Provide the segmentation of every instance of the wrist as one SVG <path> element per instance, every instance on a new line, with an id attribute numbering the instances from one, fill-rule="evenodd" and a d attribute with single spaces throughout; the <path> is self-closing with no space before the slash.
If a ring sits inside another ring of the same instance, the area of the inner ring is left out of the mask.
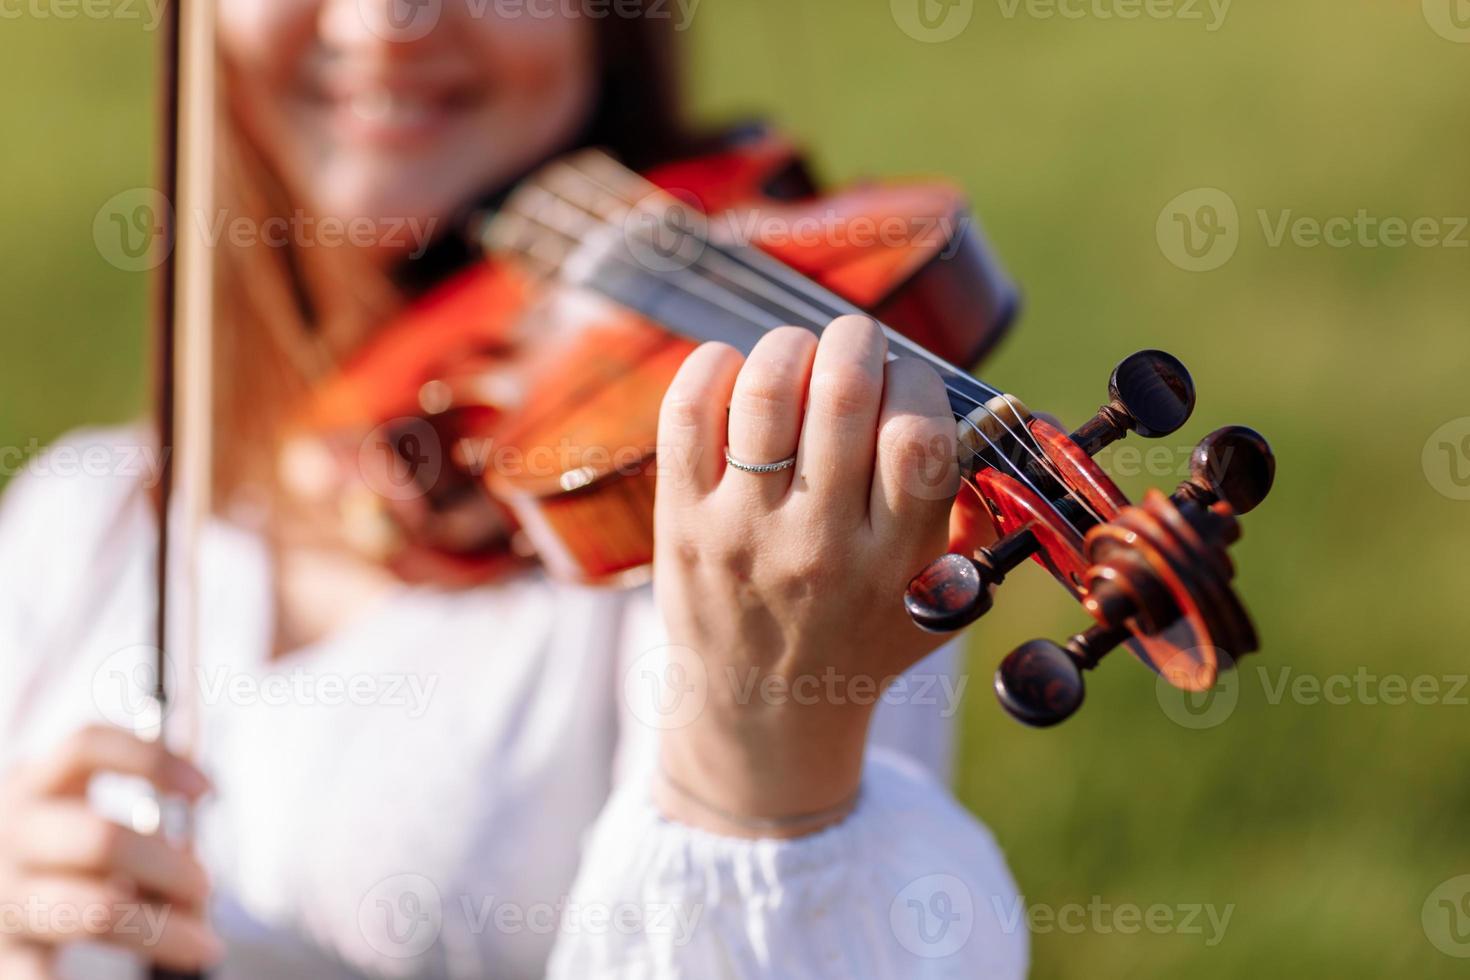
<path id="1" fill-rule="evenodd" d="M 660 742 L 660 777 L 654 791 L 655 804 L 669 819 L 731 837 L 794 837 L 816 832 L 845 818 L 855 804 L 861 782 L 869 712 L 835 713 L 797 710 L 777 717 L 750 716 L 733 718 L 703 717 L 685 728 L 663 732 Z"/>

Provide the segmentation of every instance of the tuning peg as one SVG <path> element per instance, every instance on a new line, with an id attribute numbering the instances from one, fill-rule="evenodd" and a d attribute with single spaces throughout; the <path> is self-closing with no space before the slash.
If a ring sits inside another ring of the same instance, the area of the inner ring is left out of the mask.
<path id="1" fill-rule="evenodd" d="M 947 633 L 961 629 L 978 619 L 993 607 L 992 590 L 1004 581 L 1006 575 L 1037 550 L 1038 543 L 1029 529 L 1022 529 L 1001 539 L 989 548 L 980 550 L 974 557 L 953 553 L 941 556 L 911 579 L 904 600 L 906 609 L 916 625 L 928 632 Z"/>
<path id="2" fill-rule="evenodd" d="M 1071 437 L 1088 455 L 1094 455 L 1104 447 L 1122 438 L 1131 430 L 1146 438 L 1156 438 L 1176 432 L 1189 418 L 1195 405 L 1195 388 L 1189 372 L 1176 357 L 1159 350 L 1144 350 L 1126 357 L 1113 371 L 1109 384 L 1109 404 L 1102 406 L 1096 416 L 1076 430 Z"/>
<path id="3" fill-rule="evenodd" d="M 1097 663 L 1130 635 L 1125 627 L 1094 626 L 1086 632 L 1072 637 L 1064 647 L 1047 640 L 1032 640 L 1020 646 L 1003 660 L 996 673 L 995 690 L 1002 707 L 1015 719 L 1031 727 L 1052 727 L 1072 716 L 1081 706 L 1085 697 L 1083 671 L 1093 669 Z"/>
<path id="4" fill-rule="evenodd" d="M 1275 469 L 1274 455 L 1266 439 L 1254 430 L 1244 426 L 1230 426 L 1216 430 L 1199 443 L 1191 457 L 1191 477 L 1177 489 L 1173 497 L 1176 503 L 1190 501 L 1206 506 L 1223 500 L 1236 515 L 1248 512 L 1261 504 L 1273 486 Z"/>

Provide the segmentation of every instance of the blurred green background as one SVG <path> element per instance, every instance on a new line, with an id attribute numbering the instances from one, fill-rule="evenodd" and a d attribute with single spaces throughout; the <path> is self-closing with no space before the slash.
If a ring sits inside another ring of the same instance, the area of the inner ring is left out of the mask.
<path id="1" fill-rule="evenodd" d="M 1470 868 L 1470 707 L 1453 678 L 1464 676 L 1470 503 L 1453 499 L 1457 460 L 1428 442 L 1442 425 L 1470 414 L 1470 233 L 1460 227 L 1470 211 L 1470 45 L 1452 40 L 1451 1 L 1253 3 L 1221 9 L 1179 0 L 1171 17 L 1101 18 L 1096 12 L 1135 9 L 1125 0 L 1067 4 L 1085 17 L 1042 16 L 1055 7 L 995 0 L 951 7 L 969 22 L 949 41 L 924 40 L 908 0 L 703 0 L 691 31 L 692 96 L 701 116 L 767 114 L 807 141 L 828 177 L 939 172 L 962 180 L 1028 299 L 1022 326 L 984 371 L 985 377 L 1075 425 L 1099 404 L 1112 363 L 1141 346 L 1165 347 L 1190 364 L 1201 392 L 1196 417 L 1142 476 L 1137 456 L 1117 456 L 1128 491 L 1178 482 L 1192 441 L 1226 422 L 1247 422 L 1270 436 L 1281 462 L 1274 497 L 1246 519 L 1238 580 L 1267 645 L 1208 706 L 1170 701 L 1135 662 L 1111 660 L 1092 679 L 1087 709 L 1061 730 L 1031 733 L 1004 719 L 985 688 L 996 661 L 1022 639 L 1069 635 L 1084 617 L 1038 569 L 1012 577 L 997 610 L 975 633 L 959 775 L 962 798 L 995 829 L 1030 904 L 1233 909 L 1222 940 L 1184 930 L 1052 929 L 1033 938 L 1036 978 L 1452 977 L 1470 965 L 1443 952 L 1470 923 L 1470 906 L 1456 923 L 1430 893 Z M 104 200 L 151 180 L 152 37 L 137 20 L 0 19 L 0 206 L 0 445 L 24 445 L 83 422 L 129 417 L 142 400 L 146 280 L 107 265 L 92 244 L 92 221 Z M 1198 187 L 1224 190 L 1238 210 L 1238 251 L 1212 272 L 1183 271 L 1156 225 L 1167 203 Z M 1362 210 L 1374 218 L 1433 218 L 1446 247 L 1271 243 L 1281 217 L 1353 218 Z M 1439 704 L 1384 704 L 1388 677 L 1435 679 Z M 1300 678 L 1351 681 L 1348 704 L 1278 693 Z"/>

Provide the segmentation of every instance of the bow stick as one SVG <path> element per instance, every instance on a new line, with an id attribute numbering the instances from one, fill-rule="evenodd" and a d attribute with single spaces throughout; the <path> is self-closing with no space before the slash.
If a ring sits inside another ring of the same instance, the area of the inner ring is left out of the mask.
<path id="1" fill-rule="evenodd" d="M 166 256 L 158 268 L 154 299 L 155 411 L 162 465 L 155 495 L 157 539 L 154 624 L 156 651 L 152 710 L 138 725 L 141 736 L 166 741 L 188 755 L 196 747 L 199 721 L 195 702 L 182 696 L 191 686 L 198 643 L 197 570 L 198 537 L 211 504 L 212 418 L 212 256 L 191 216 L 206 214 L 213 197 L 214 122 L 216 81 L 215 14 L 212 0 L 169 0 L 163 24 L 160 178 L 171 212 L 164 216 Z M 201 977 L 152 967 L 152 980 L 184 980 Z M 169 690 L 169 658 L 175 666 L 184 691 Z M 140 822 L 159 830 L 163 823 L 161 810 Z"/>

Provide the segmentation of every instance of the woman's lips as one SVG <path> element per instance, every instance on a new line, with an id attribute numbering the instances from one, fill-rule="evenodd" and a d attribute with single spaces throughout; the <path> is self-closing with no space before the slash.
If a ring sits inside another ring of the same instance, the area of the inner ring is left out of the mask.
<path id="1" fill-rule="evenodd" d="M 486 99 L 483 90 L 456 83 L 414 84 L 329 82 L 315 89 L 316 98 L 328 112 L 333 126 L 345 138 L 380 145 L 420 144 L 446 129 L 458 119 L 481 106 Z"/>

